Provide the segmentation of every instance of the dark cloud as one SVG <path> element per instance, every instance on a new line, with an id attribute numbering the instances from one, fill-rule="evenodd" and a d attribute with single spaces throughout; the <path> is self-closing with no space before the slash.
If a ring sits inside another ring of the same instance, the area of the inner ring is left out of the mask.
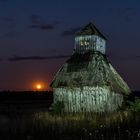
<path id="1" fill-rule="evenodd" d="M 54 29 L 54 25 L 48 24 L 44 25 L 42 25 L 41 24 L 40 29 L 45 30 L 50 30 Z"/>
<path id="2" fill-rule="evenodd" d="M 72 28 L 68 30 L 63 31 L 62 34 L 63 37 L 75 35 L 74 34 L 82 28 L 80 27 L 74 27 L 76 28 Z"/>
<path id="3" fill-rule="evenodd" d="M 44 25 L 29 25 L 28 28 L 35 29 L 48 30 L 53 30 L 55 28 L 53 24 L 48 24 Z"/>
<path id="4" fill-rule="evenodd" d="M 16 21 L 15 18 L 11 17 L 9 17 L 1 16 L 0 19 L 0 23 L 5 23 L 3 24 L 7 23 L 11 23 L 10 24 L 15 22 Z"/>
<path id="5" fill-rule="evenodd" d="M 29 19 L 31 23 L 35 24 L 39 24 L 43 21 L 42 20 L 41 16 L 37 15 L 32 15 L 28 17 L 30 18 Z"/>
<path id="6" fill-rule="evenodd" d="M 49 56 L 45 57 L 39 56 L 33 56 L 23 57 L 17 56 L 19 57 L 15 56 L 7 59 L 9 60 L 7 61 L 17 61 L 30 60 L 45 60 L 54 59 L 58 59 L 63 58 L 70 57 L 70 55 L 59 55 L 55 56 Z"/>
<path id="7" fill-rule="evenodd" d="M 15 21 L 15 19 L 11 17 L 1 17 L 2 20 L 6 22 L 11 22 Z"/>
<path id="8" fill-rule="evenodd" d="M 129 13 L 134 11 L 135 9 L 136 8 L 128 7 L 126 8 L 124 8 L 122 12 L 125 13 Z"/>
<path id="9" fill-rule="evenodd" d="M 117 10 L 120 11 L 118 13 L 120 14 L 118 15 L 122 17 L 124 21 L 129 23 L 129 22 L 133 21 L 133 16 L 134 18 L 136 11 L 135 13 L 136 9 L 131 7 L 127 7 L 127 8 Z"/>
<path id="10" fill-rule="evenodd" d="M 36 15 L 32 15 L 30 16 L 29 17 L 30 26 L 29 24 L 28 28 L 34 29 L 49 30 L 53 30 L 54 29 L 56 24 L 58 24 L 56 22 L 52 23 L 49 23 L 45 21 L 46 20 L 41 17 L 42 16 Z"/>
<path id="11" fill-rule="evenodd" d="M 137 56 L 133 56 L 133 59 L 138 59 L 139 60 L 140 59 L 140 55 L 135 55 Z"/>
<path id="12" fill-rule="evenodd" d="M 114 13 L 114 17 L 117 17 L 115 16 L 119 17 L 119 19 L 124 21 L 128 23 L 132 22 L 133 21 L 135 16 L 136 16 L 137 12 L 137 8 L 131 7 L 119 8 L 115 8 L 117 9 L 110 7 L 112 8 L 108 8 L 109 15 L 111 11 L 111 13 Z"/>

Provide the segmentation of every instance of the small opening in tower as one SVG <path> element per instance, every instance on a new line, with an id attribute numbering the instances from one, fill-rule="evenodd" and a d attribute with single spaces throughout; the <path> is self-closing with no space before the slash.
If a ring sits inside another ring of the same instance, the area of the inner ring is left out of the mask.
<path id="1" fill-rule="evenodd" d="M 89 46 L 90 42 L 89 40 L 81 40 L 80 42 L 80 46 Z"/>
<path id="2" fill-rule="evenodd" d="M 90 40 L 86 40 L 85 43 L 86 46 L 88 46 L 90 42 L 88 41 Z"/>
<path id="3" fill-rule="evenodd" d="M 80 46 L 84 46 L 84 43 L 82 39 L 80 42 Z"/>

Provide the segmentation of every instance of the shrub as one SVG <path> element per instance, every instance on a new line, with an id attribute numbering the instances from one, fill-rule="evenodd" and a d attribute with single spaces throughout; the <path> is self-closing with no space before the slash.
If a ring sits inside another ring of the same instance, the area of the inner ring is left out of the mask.
<path id="1" fill-rule="evenodd" d="M 64 102 L 62 101 L 58 101 L 55 103 L 53 103 L 49 109 L 52 113 L 59 114 L 63 112 L 64 110 Z"/>
<path id="2" fill-rule="evenodd" d="M 127 108 L 131 111 L 138 112 L 140 112 L 140 99 L 135 99 L 135 101 L 133 102 L 129 102 L 129 108 Z"/>

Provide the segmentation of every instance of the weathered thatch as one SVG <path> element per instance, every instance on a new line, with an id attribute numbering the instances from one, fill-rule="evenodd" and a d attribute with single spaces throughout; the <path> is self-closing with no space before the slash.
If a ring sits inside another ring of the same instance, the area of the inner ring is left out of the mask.
<path id="1" fill-rule="evenodd" d="M 52 83 L 52 87 L 55 88 L 66 88 L 64 87 L 72 88 L 77 87 L 75 88 L 90 87 L 106 87 L 108 88 L 114 93 L 126 95 L 130 93 L 130 90 L 126 83 L 124 81 L 112 66 L 109 62 L 105 55 L 104 55 L 101 53 L 96 51 L 92 51 L 82 54 L 78 53 L 74 53 L 71 57 L 72 58 L 68 59 L 64 65 L 59 71 L 56 75 Z"/>
<path id="2" fill-rule="evenodd" d="M 96 35 L 101 37 L 106 40 L 107 40 L 105 36 L 99 31 L 93 23 L 89 23 L 89 24 L 85 26 L 85 27 L 75 34 L 77 36 L 91 35 Z"/>

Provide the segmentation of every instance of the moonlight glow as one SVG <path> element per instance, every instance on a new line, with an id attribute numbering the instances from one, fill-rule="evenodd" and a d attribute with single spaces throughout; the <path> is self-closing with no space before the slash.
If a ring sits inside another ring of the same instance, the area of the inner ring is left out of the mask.
<path id="1" fill-rule="evenodd" d="M 35 87 L 38 89 L 42 89 L 42 85 L 39 84 Z"/>
<path id="2" fill-rule="evenodd" d="M 43 90 L 44 89 L 44 85 L 42 83 L 38 83 L 34 85 L 35 90 Z"/>
<path id="3" fill-rule="evenodd" d="M 38 82 L 33 82 L 32 85 L 32 89 L 35 91 L 41 91 L 48 90 L 47 86 L 48 84 L 46 82 L 42 81 L 36 81 Z"/>
<path id="4" fill-rule="evenodd" d="M 43 91 L 48 90 L 48 85 L 47 87 L 48 83 L 45 81 L 43 81 L 39 80 L 41 81 L 36 81 L 32 82 L 31 86 L 32 90 L 37 91 Z"/>

